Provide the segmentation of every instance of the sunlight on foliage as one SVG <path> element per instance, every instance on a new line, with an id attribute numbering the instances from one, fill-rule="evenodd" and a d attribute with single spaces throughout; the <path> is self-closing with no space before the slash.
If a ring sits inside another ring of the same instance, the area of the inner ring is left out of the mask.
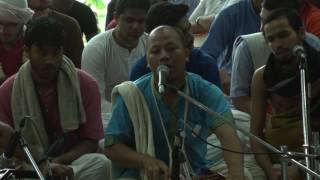
<path id="1" fill-rule="evenodd" d="M 88 6 L 93 6 L 97 9 L 100 10 L 98 9 L 102 9 L 106 8 L 106 7 L 105 3 L 101 0 L 85 0 L 85 4 L 90 5 Z"/>

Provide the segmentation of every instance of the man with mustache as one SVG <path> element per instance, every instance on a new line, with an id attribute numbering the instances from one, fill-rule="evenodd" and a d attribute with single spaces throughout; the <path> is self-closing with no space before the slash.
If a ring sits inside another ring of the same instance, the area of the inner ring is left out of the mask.
<path id="1" fill-rule="evenodd" d="M 98 83 L 101 96 L 102 108 L 103 115 L 111 112 L 111 92 L 113 87 L 118 84 L 129 79 L 129 74 L 136 61 L 145 54 L 147 36 L 144 32 L 145 28 L 145 20 L 147 12 L 149 8 L 149 0 L 118 0 L 117 3 L 114 14 L 117 24 L 115 28 L 99 34 L 92 38 L 85 47 L 82 56 L 82 68 L 94 77 Z"/>
<path id="2" fill-rule="evenodd" d="M 24 139 L 32 154 L 42 171 L 44 175 L 49 175 L 48 166 L 52 171 L 53 179 L 59 179 L 73 178 L 79 180 L 101 180 L 105 178 L 107 174 L 107 158 L 102 154 L 97 154 L 98 146 L 98 141 L 103 138 L 103 130 L 102 121 L 100 115 L 100 98 L 97 83 L 93 78 L 83 71 L 76 68 L 70 59 L 63 55 L 63 50 L 64 34 L 62 26 L 51 18 L 43 17 L 34 20 L 29 24 L 24 36 L 24 50 L 28 59 L 21 67 L 17 73 L 6 80 L 0 88 L 0 131 L 0 149 L 1 151 L 8 146 L 9 138 L 16 130 L 21 132 L 21 137 Z M 16 148 L 17 150 L 14 156 L 24 162 L 28 162 L 26 157 L 20 148 Z M 46 154 L 56 141 L 62 141 L 51 154 Z M 18 165 L 30 169 L 30 164 L 23 163 Z M 24 126 L 20 129 L 21 122 L 27 116 L 31 117 L 25 120 Z M 46 163 L 46 155 L 51 158 L 49 164 Z"/>
<path id="3" fill-rule="evenodd" d="M 33 12 L 28 7 L 27 0 L 0 0 L 0 84 L 6 79 L 18 71 L 23 62 L 23 30 L 26 23 L 31 19 Z"/>
<path id="4" fill-rule="evenodd" d="M 158 93 L 158 85 L 159 78 L 157 70 L 159 66 L 167 66 L 169 70 L 167 78 L 167 84 L 177 88 L 199 101 L 229 120 L 233 119 L 228 103 L 220 89 L 195 74 L 186 72 L 186 58 L 190 55 L 190 50 L 185 44 L 183 32 L 178 28 L 167 26 L 160 26 L 151 31 L 147 44 L 147 60 L 152 73 L 144 76 L 136 81 L 132 82 L 125 82 L 115 87 L 112 94 L 113 104 L 112 117 L 105 133 L 105 153 L 112 161 L 118 170 L 116 175 L 121 178 L 150 179 L 148 180 L 167 179 L 178 175 L 169 170 L 170 166 L 178 162 L 172 154 L 174 150 L 174 144 L 178 141 L 177 134 L 181 135 L 181 150 L 185 155 L 188 170 L 179 172 L 183 175 L 189 175 L 189 173 L 198 177 L 208 171 L 208 168 L 212 168 L 212 160 L 206 159 L 207 145 L 192 133 L 193 129 L 203 140 L 215 132 L 223 147 L 237 151 L 242 151 L 240 140 L 237 136 L 235 131 L 222 117 L 215 117 L 208 114 L 179 96 L 174 92 L 167 88 L 163 94 Z M 242 154 L 228 152 L 224 151 L 224 158 L 229 169 L 227 179 L 239 180 L 244 179 L 243 158 Z"/>
<path id="5" fill-rule="evenodd" d="M 191 52 L 186 63 L 186 67 L 187 71 L 200 75 L 204 79 L 214 84 L 219 87 L 221 87 L 219 74 L 217 65 L 214 59 L 206 53 L 198 49 L 193 47 L 193 37 L 190 31 L 190 27 L 191 25 L 188 20 L 186 14 L 188 11 L 188 7 L 183 4 L 174 4 L 167 2 L 160 2 L 151 6 L 148 12 L 146 19 L 146 32 L 149 33 L 155 28 L 161 25 L 167 25 L 174 26 L 180 29 L 184 32 L 185 37 L 186 45 L 190 50 Z M 130 80 L 134 81 L 144 75 L 151 72 L 146 59 L 145 55 L 143 58 L 139 59 L 135 65 L 132 69 L 130 76 Z"/>
<path id="6" fill-rule="evenodd" d="M 287 145 L 289 151 L 294 151 L 301 150 L 303 140 L 301 112 L 300 76 L 299 69 L 300 59 L 293 54 L 293 48 L 297 46 L 302 46 L 305 50 L 307 57 L 307 61 L 306 65 L 308 69 L 307 74 L 308 80 L 311 85 L 310 104 L 311 130 L 319 131 L 319 126 L 317 122 L 319 118 L 320 73 L 319 72 L 320 65 L 319 60 L 320 56 L 320 52 L 311 46 L 305 39 L 305 31 L 302 20 L 296 12 L 291 9 L 284 8 L 274 10 L 263 20 L 262 31 L 266 42 L 271 51 L 271 54 L 268 59 L 266 65 L 258 69 L 254 74 L 251 89 L 251 132 L 257 136 L 263 139 L 277 148 L 281 145 Z M 256 155 L 256 159 L 260 166 L 263 168 L 269 179 L 274 180 L 280 178 L 279 171 L 273 165 L 280 162 L 276 155 Z M 258 142 L 251 140 L 252 152 L 267 153 L 266 148 Z M 289 175 L 294 179 L 300 179 L 295 166 L 289 167 Z M 269 103 L 272 107 L 271 118 L 266 122 L 266 108 Z"/>

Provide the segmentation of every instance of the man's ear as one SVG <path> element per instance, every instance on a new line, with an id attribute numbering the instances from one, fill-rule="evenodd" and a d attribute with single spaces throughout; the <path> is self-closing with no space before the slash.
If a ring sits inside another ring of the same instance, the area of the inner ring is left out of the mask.
<path id="1" fill-rule="evenodd" d="M 118 24 L 119 17 L 119 14 L 115 11 L 113 13 L 113 17 Z"/>
<path id="2" fill-rule="evenodd" d="M 189 57 L 191 53 L 191 49 L 187 48 L 184 48 L 185 53 L 186 57 L 186 62 L 190 61 L 189 60 Z"/>

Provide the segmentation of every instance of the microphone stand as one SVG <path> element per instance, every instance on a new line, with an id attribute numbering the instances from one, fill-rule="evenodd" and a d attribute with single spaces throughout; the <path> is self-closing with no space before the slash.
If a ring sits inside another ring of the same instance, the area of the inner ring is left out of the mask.
<path id="1" fill-rule="evenodd" d="M 174 180 L 180 180 L 180 164 L 181 158 L 180 160 L 181 145 L 181 141 L 182 141 L 180 137 L 179 133 L 179 131 L 175 137 L 173 145 L 172 156 L 172 172 L 171 179 Z"/>
<path id="2" fill-rule="evenodd" d="M 299 70 L 300 68 L 300 78 L 301 98 L 301 105 L 302 103 L 301 109 L 302 113 L 303 129 L 304 142 L 303 146 L 304 152 L 305 154 L 309 154 L 309 150 L 310 146 L 309 141 L 310 135 L 309 131 L 310 127 L 309 116 L 309 103 L 310 97 L 309 95 L 311 94 L 309 90 L 310 90 L 307 71 L 308 69 L 307 60 L 305 56 L 297 56 L 300 61 Z M 307 168 L 311 168 L 311 163 L 310 158 L 306 156 L 305 159 Z M 307 174 L 307 180 L 311 180 L 311 178 L 310 174 Z"/>
<path id="3" fill-rule="evenodd" d="M 40 180 L 45 180 L 45 179 L 39 168 L 31 154 L 28 148 L 26 143 L 22 137 L 20 135 L 19 142 L 20 146 L 24 151 L 27 156 L 27 157 L 32 165 L 34 170 L 35 170 Z"/>
<path id="4" fill-rule="evenodd" d="M 19 144 L 21 148 L 22 148 L 31 164 L 32 164 L 33 169 L 35 170 L 40 180 L 45 180 L 45 178 L 40 170 L 31 153 L 27 146 L 27 144 L 19 132 Z M 29 118 L 31 117 L 28 116 L 24 117 L 24 118 L 20 124 L 20 127 L 23 126 L 26 120 L 27 119 L 31 119 Z"/>
<path id="5" fill-rule="evenodd" d="M 174 180 L 180 180 L 180 169 L 182 170 L 184 177 L 187 180 L 192 180 L 190 173 L 188 169 L 187 161 L 185 156 L 183 152 L 182 151 L 182 139 L 181 132 L 179 129 L 175 137 L 173 145 L 172 158 L 172 172 L 171 179 Z"/>
<path id="6" fill-rule="evenodd" d="M 166 88 L 172 90 L 189 102 L 190 102 L 201 109 L 208 113 L 214 117 L 217 117 L 223 119 L 228 124 L 245 135 L 253 139 L 263 145 L 268 149 L 272 151 L 272 152 L 279 153 L 282 157 L 284 159 L 292 163 L 308 174 L 319 179 L 320 179 L 320 175 L 315 172 L 308 167 L 305 166 L 301 163 L 294 159 L 290 157 L 290 153 L 286 153 L 284 148 L 284 152 L 281 151 L 276 148 L 263 140 L 260 138 L 240 127 L 239 127 L 226 118 L 222 116 L 218 113 L 212 110 L 203 104 L 191 97 L 186 94 L 175 87 L 167 84 Z M 285 179 L 288 177 L 282 177 Z"/>

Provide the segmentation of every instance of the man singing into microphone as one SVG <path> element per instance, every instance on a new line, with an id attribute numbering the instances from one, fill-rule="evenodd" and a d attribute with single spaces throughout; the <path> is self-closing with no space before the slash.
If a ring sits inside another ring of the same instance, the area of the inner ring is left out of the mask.
<path id="1" fill-rule="evenodd" d="M 185 154 L 186 160 L 187 171 L 180 171 L 181 174 L 201 174 L 211 168 L 213 162 L 204 158 L 208 147 L 197 136 L 206 139 L 213 131 L 220 140 L 223 147 L 229 149 L 237 151 L 242 151 L 240 142 L 233 128 L 220 118 L 211 116 L 194 105 L 185 100 L 174 92 L 166 88 L 164 93 L 158 94 L 158 88 L 159 74 L 165 74 L 167 73 L 157 72 L 158 67 L 164 65 L 170 69 L 165 82 L 166 86 L 173 86 L 199 101 L 221 115 L 231 120 L 232 116 L 227 102 L 219 88 L 204 80 L 199 76 L 191 73 L 187 73 L 185 67 L 186 60 L 189 55 L 190 51 L 185 45 L 183 33 L 178 29 L 168 26 L 161 26 L 151 31 L 147 44 L 147 60 L 152 73 L 144 76 L 134 82 L 126 82 L 119 85 L 113 89 L 112 98 L 113 106 L 112 117 L 108 126 L 105 132 L 105 154 L 111 159 L 116 170 L 113 175 L 117 178 L 128 178 L 156 180 L 157 179 L 168 179 L 172 177 L 170 173 L 170 166 L 176 162 L 176 159 L 172 159 L 172 152 L 174 139 L 177 132 L 181 132 L 182 142 L 182 146 L 181 151 Z M 243 155 L 232 153 L 225 151 L 224 157 L 229 169 L 229 173 L 226 179 L 235 179 L 239 180 L 244 179 L 243 164 Z M 191 134 L 193 130 L 197 135 Z"/>
<path id="2" fill-rule="evenodd" d="M 315 131 L 319 131 L 319 122 L 313 120 L 319 120 L 320 106 L 319 96 L 320 94 L 320 53 L 304 41 L 305 32 L 302 21 L 296 11 L 289 9 L 277 9 L 272 12 L 263 22 L 262 30 L 266 41 L 272 53 L 269 58 L 267 64 L 255 72 L 251 88 L 252 103 L 251 106 L 252 117 L 251 122 L 251 132 L 278 148 L 281 145 L 287 145 L 289 150 L 293 151 L 302 150 L 303 136 L 301 113 L 301 101 L 300 78 L 299 68 L 300 60 L 298 49 L 307 56 L 307 76 L 311 86 L 310 112 L 311 114 L 311 130 Z M 256 155 L 256 159 L 267 175 L 269 179 L 276 179 L 280 178 L 279 169 L 277 169 L 275 164 L 279 162 L 278 156 Z M 253 152 L 267 152 L 265 147 L 252 139 L 251 143 Z M 270 122 L 266 122 L 266 108 L 269 102 L 272 108 L 272 116 Z M 289 176 L 294 179 L 300 179 L 295 167 L 291 166 L 289 169 Z"/>

